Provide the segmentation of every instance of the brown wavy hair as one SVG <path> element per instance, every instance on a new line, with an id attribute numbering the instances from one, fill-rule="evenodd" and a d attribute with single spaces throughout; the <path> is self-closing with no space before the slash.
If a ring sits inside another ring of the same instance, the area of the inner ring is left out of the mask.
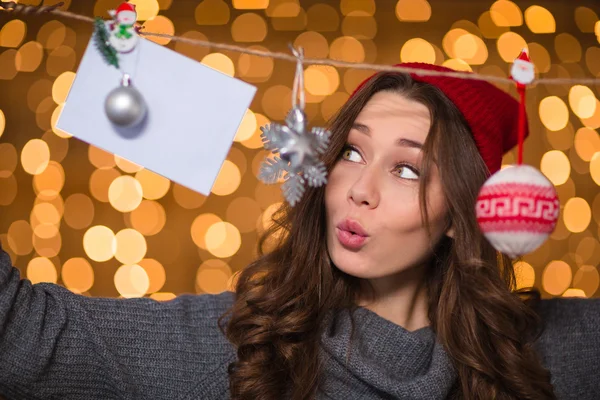
<path id="1" fill-rule="evenodd" d="M 532 288 L 518 290 L 511 258 L 496 251 L 482 235 L 476 222 L 474 208 L 479 189 L 490 174 L 479 154 L 467 124 L 455 105 L 435 86 L 414 81 L 409 75 L 380 73 L 363 86 L 338 112 L 331 122 L 332 141 L 324 160 L 329 172 L 340 156 L 352 124 L 368 100 L 378 91 L 391 91 L 423 104 L 429 108 L 432 124 L 425 143 L 419 196 L 423 221 L 428 221 L 426 202 L 427 183 L 433 162 L 438 166 L 449 213 L 448 223 L 454 226 L 454 238 L 444 237 L 437 243 L 431 243 L 431 256 L 427 276 L 430 324 L 457 369 L 458 379 L 450 397 L 470 399 L 555 399 L 549 373 L 542 365 L 533 347 L 543 328 L 535 307 L 540 298 L 539 290 Z M 234 304 L 219 320 L 219 326 L 228 339 L 237 349 L 237 361 L 230 364 L 228 369 L 231 398 L 237 400 L 313 399 L 320 383 L 319 342 L 326 314 L 344 309 L 356 310 L 361 286 L 358 278 L 346 274 L 331 263 L 326 244 L 326 211 L 324 203 L 325 188 L 308 188 L 301 201 L 293 208 L 284 203 L 273 215 L 271 226 L 261 235 L 258 245 L 259 257 L 236 275 Z"/>

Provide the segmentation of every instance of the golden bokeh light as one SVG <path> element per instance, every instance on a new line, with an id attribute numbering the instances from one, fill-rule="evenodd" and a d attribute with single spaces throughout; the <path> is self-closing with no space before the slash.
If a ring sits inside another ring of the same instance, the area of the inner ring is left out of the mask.
<path id="1" fill-rule="evenodd" d="M 63 265 L 61 271 L 61 276 L 64 286 L 75 293 L 82 293 L 90 290 L 94 283 L 94 271 L 91 265 L 85 258 L 79 257 L 68 259 Z"/>
<path id="2" fill-rule="evenodd" d="M 59 194 L 63 187 L 65 182 L 65 174 L 62 165 L 54 161 L 50 161 L 45 169 L 41 173 L 34 175 L 33 182 L 34 189 L 37 195 L 46 198 L 52 198 Z"/>
<path id="3" fill-rule="evenodd" d="M 175 41 L 175 51 L 197 61 L 201 61 L 210 51 L 208 47 L 200 46 L 190 43 L 188 43 L 182 40 L 183 41 Z M 207 36 L 200 32 L 192 30 L 185 33 L 181 35 L 184 39 L 206 41 L 208 40 Z"/>
<path id="4" fill-rule="evenodd" d="M 547 129 L 555 131 L 561 130 L 567 125 L 569 117 L 569 111 L 564 101 L 560 98 L 556 96 L 550 96 L 541 100 L 539 104 L 539 113 L 541 121 Z"/>
<path id="5" fill-rule="evenodd" d="M 203 262 L 198 269 L 196 276 L 196 284 L 202 293 L 217 294 L 227 290 L 228 283 L 232 276 L 232 271 L 228 264 L 222 260 L 218 259 L 211 259 Z"/>
<path id="6" fill-rule="evenodd" d="M 82 193 L 74 193 L 65 200 L 64 220 L 67 225 L 74 229 L 84 229 L 90 226 L 93 220 L 95 213 L 94 205 L 90 197 Z"/>
<path id="7" fill-rule="evenodd" d="M 523 49 L 527 48 L 527 44 L 523 38 L 516 33 L 512 32 L 506 32 L 501 35 L 498 39 L 497 44 L 498 53 L 504 61 L 509 63 L 513 63 Z"/>
<path id="8" fill-rule="evenodd" d="M 531 31 L 532 32 L 538 34 L 550 33 L 554 33 L 556 29 L 556 23 L 554 18 L 550 11 L 543 7 L 536 5 L 534 5 L 527 8 L 524 13 L 525 19 L 526 24 Z"/>
<path id="9" fill-rule="evenodd" d="M 134 229 L 122 229 L 115 236 L 116 245 L 115 258 L 120 262 L 124 264 L 136 264 L 142 260 L 145 256 L 147 251 L 147 245 L 144 236 L 139 232 Z"/>
<path id="10" fill-rule="evenodd" d="M 198 25 L 224 25 L 228 23 L 230 18 L 230 9 L 228 4 L 223 0 L 201 0 L 195 9 L 195 20 Z"/>
<path id="11" fill-rule="evenodd" d="M 313 31 L 306 31 L 297 36 L 294 42 L 294 47 L 298 48 L 301 47 L 304 52 L 304 56 L 308 58 L 324 58 L 328 57 L 329 53 L 329 45 L 327 39 L 321 34 L 317 32 Z"/>
<path id="12" fill-rule="evenodd" d="M 542 285 L 545 291 L 550 294 L 555 296 L 560 295 L 570 286 L 572 278 L 572 271 L 570 266 L 566 262 L 559 260 L 553 260 L 545 266 L 542 276 Z"/>
<path id="13" fill-rule="evenodd" d="M 580 289 L 574 288 L 568 288 L 562 295 L 562 297 L 578 297 L 585 298 L 586 296 L 584 291 Z"/>
<path id="14" fill-rule="evenodd" d="M 55 266 L 51 260 L 45 257 L 35 257 L 28 262 L 26 276 L 31 282 L 33 284 L 44 282 L 53 283 L 57 283 L 58 275 L 57 271 Z"/>
<path id="15" fill-rule="evenodd" d="M 241 233 L 248 233 L 254 231 L 256 228 L 256 223 L 261 213 L 260 207 L 256 201 L 249 197 L 238 197 L 231 202 L 227 208 L 226 213 L 226 219 L 237 227 Z"/>
<path id="16" fill-rule="evenodd" d="M 114 155 L 100 148 L 96 147 L 92 145 L 88 145 L 88 158 L 91 164 L 100 169 L 109 169 L 115 167 L 116 163 Z"/>
<path id="17" fill-rule="evenodd" d="M 363 62 L 365 58 L 365 52 L 362 43 L 354 37 L 350 36 L 344 36 L 337 38 L 331 43 L 329 56 L 333 59 L 350 62 Z"/>
<path id="18" fill-rule="evenodd" d="M 162 289 L 166 281 L 166 273 L 164 268 L 162 264 L 158 261 L 154 259 L 150 258 L 144 258 L 137 264 L 144 269 L 148 277 L 149 281 L 149 286 L 146 291 L 146 293 L 153 293 L 157 292 Z"/>
<path id="19" fill-rule="evenodd" d="M 599 19 L 599 18 L 595 11 L 587 7 L 580 6 L 575 9 L 575 21 L 577 25 L 581 32 L 588 33 L 593 33 L 595 24 Z"/>
<path id="20" fill-rule="evenodd" d="M 586 296 L 589 297 L 593 296 L 597 291 L 600 284 L 600 277 L 597 268 L 591 265 L 584 265 L 579 267 L 575 273 L 573 280 L 573 287 L 583 290 Z"/>
<path id="21" fill-rule="evenodd" d="M 551 64 L 551 58 L 549 53 L 545 47 L 537 43 L 528 43 L 529 52 L 529 56 L 536 69 L 537 72 L 546 73 L 550 70 Z"/>
<path id="22" fill-rule="evenodd" d="M 284 120 L 289 110 L 289 106 L 291 103 L 291 90 L 288 86 L 282 85 L 275 85 L 268 88 L 264 93 L 261 104 L 264 112 L 267 116 L 273 120 Z"/>
<path id="23" fill-rule="evenodd" d="M 64 107 L 64 102 L 63 104 L 59 104 L 54 110 L 51 117 L 51 128 L 54 134 L 59 137 L 62 138 L 68 138 L 72 137 L 72 135 L 60 129 L 56 126 L 59 117 Z"/>
<path id="24" fill-rule="evenodd" d="M 129 173 L 135 173 L 143 169 L 143 167 L 127 159 L 115 154 L 114 157 L 115 164 L 124 172 Z"/>
<path id="25" fill-rule="evenodd" d="M 496 39 L 500 37 L 504 33 L 510 29 L 507 27 L 501 27 L 495 24 L 491 17 L 491 13 L 488 11 L 484 11 L 478 19 L 478 26 L 483 36 L 488 39 Z"/>
<path id="26" fill-rule="evenodd" d="M 130 3 L 135 5 L 137 7 L 135 8 L 137 15 L 137 21 L 143 21 L 154 18 L 158 15 L 159 9 L 159 5 L 157 0 L 128 0 Z"/>
<path id="27" fill-rule="evenodd" d="M 64 160 L 68 153 L 69 147 L 69 141 L 56 135 L 51 131 L 47 131 L 42 135 L 41 139 L 48 144 L 50 151 L 50 160 L 55 161 L 60 163 Z"/>
<path id="28" fill-rule="evenodd" d="M 31 175 L 37 175 L 42 173 L 47 168 L 50 161 L 50 150 L 46 142 L 40 139 L 30 139 L 25 145 L 21 153 L 21 163 L 24 170 Z"/>
<path id="29" fill-rule="evenodd" d="M 581 127 L 575 135 L 574 143 L 576 152 L 581 159 L 588 162 L 591 160 L 595 153 L 600 152 L 600 137 L 597 131 L 586 127 Z"/>
<path id="30" fill-rule="evenodd" d="M 245 114 L 239 126 L 235 136 L 234 141 L 241 142 L 248 140 L 253 135 L 257 128 L 257 120 L 255 114 L 249 109 L 247 109 Z"/>
<path id="31" fill-rule="evenodd" d="M 471 72 L 473 71 L 469 64 L 464 61 L 460 59 L 448 59 L 442 63 L 442 66 L 452 69 L 456 71 L 462 71 Z"/>
<path id="32" fill-rule="evenodd" d="M 165 196 L 170 187 L 171 181 L 168 179 L 156 173 L 146 169 L 142 169 L 136 173 L 135 177 L 142 187 L 143 197 L 150 200 L 156 200 Z"/>
<path id="33" fill-rule="evenodd" d="M 245 13 L 238 16 L 233 22 L 231 26 L 231 34 L 234 41 L 239 42 L 262 42 L 267 35 L 268 28 L 266 22 L 263 17 L 255 13 Z"/>
<path id="34" fill-rule="evenodd" d="M 321 112 L 322 116 L 325 121 L 329 121 L 332 117 L 343 105 L 347 101 L 349 97 L 347 93 L 339 91 L 325 98 L 321 105 Z"/>
<path id="35" fill-rule="evenodd" d="M 436 57 L 435 51 L 432 45 L 427 40 L 420 38 L 412 38 L 407 41 L 402 47 L 400 53 L 400 58 L 401 62 L 416 62 L 435 63 Z"/>
<path id="36" fill-rule="evenodd" d="M 470 33 L 466 33 L 458 37 L 454 43 L 454 48 L 453 53 L 455 57 L 460 59 L 471 65 L 481 65 L 485 63 L 488 57 L 487 47 L 481 38 Z"/>
<path id="37" fill-rule="evenodd" d="M 95 199 L 105 203 L 109 202 L 109 188 L 113 181 L 117 179 L 121 174 L 116 169 L 112 168 L 106 169 L 98 169 L 93 172 L 90 177 L 89 186 L 90 192 Z"/>
<path id="38" fill-rule="evenodd" d="M 359 14 L 360 15 L 374 16 L 376 8 L 375 0 L 340 0 L 340 9 L 343 15 L 348 16 Z"/>
<path id="39" fill-rule="evenodd" d="M 0 143 L 0 178 L 7 178 L 11 176 L 14 172 L 17 166 L 18 162 L 18 154 L 16 148 L 12 144 L 8 143 Z"/>
<path id="40" fill-rule="evenodd" d="M 217 222 L 210 225 L 206 231 L 204 240 L 206 244 L 206 249 L 216 257 L 225 258 L 233 256 L 239 249 L 241 245 L 241 236 L 239 231 L 233 224 L 226 222 Z"/>
<path id="41" fill-rule="evenodd" d="M 160 302 L 169 301 L 174 299 L 178 296 L 171 292 L 156 292 L 154 293 L 153 293 L 149 296 L 150 298 Z"/>
<path id="42" fill-rule="evenodd" d="M 63 44 L 66 38 L 66 29 L 64 24 L 59 21 L 51 20 L 46 23 L 39 29 L 37 34 L 36 39 L 45 49 L 49 49 L 51 50 Z"/>
<path id="43" fill-rule="evenodd" d="M 237 9 L 265 9 L 267 8 L 269 4 L 269 0 L 233 0 L 233 7 Z"/>
<path id="44" fill-rule="evenodd" d="M 569 104 L 574 113 L 581 118 L 589 118 L 593 116 L 596 111 L 596 106 L 597 100 L 594 94 L 590 88 L 582 85 L 573 85 L 569 92 Z"/>
<path id="45" fill-rule="evenodd" d="M 576 233 L 583 232 L 589 225 L 591 221 L 591 209 L 589 204 L 584 198 L 578 197 L 571 198 L 565 203 L 563 211 L 563 217 L 565 225 L 569 231 Z"/>
<path id="46" fill-rule="evenodd" d="M 15 65 L 15 61 L 17 50 L 13 49 L 9 49 L 0 53 L 0 79 L 5 80 L 10 80 L 14 78 L 17 74 L 17 70 Z"/>
<path id="47" fill-rule="evenodd" d="M 305 69 L 305 88 L 309 94 L 320 96 L 326 96 L 336 92 L 340 82 L 338 71 L 332 66 L 312 65 Z"/>
<path id="48" fill-rule="evenodd" d="M 428 21 L 431 17 L 432 10 L 430 5 L 427 0 L 398 0 L 395 7 L 395 14 L 399 21 L 422 22 Z"/>
<path id="49" fill-rule="evenodd" d="M 558 56 L 561 61 L 567 63 L 575 63 L 580 61 L 582 57 L 582 49 L 580 44 L 578 40 L 573 36 L 567 33 L 559 33 L 554 39 L 555 49 Z"/>
<path id="50" fill-rule="evenodd" d="M 31 41 L 22 45 L 19 49 L 15 57 L 15 66 L 17 71 L 26 72 L 32 72 L 36 70 L 39 66 L 42 60 L 43 56 L 43 48 L 41 44 L 35 41 Z"/>
<path id="51" fill-rule="evenodd" d="M 74 49 L 66 45 L 60 45 L 51 51 L 47 58 L 46 63 L 46 72 L 51 76 L 58 76 L 64 72 L 68 70 L 74 70 L 76 65 L 76 60 L 77 58 Z"/>
<path id="52" fill-rule="evenodd" d="M 198 208 L 202 206 L 206 200 L 206 196 L 205 196 L 186 187 L 174 182 L 172 192 L 176 203 L 185 209 L 193 209 Z"/>
<path id="53" fill-rule="evenodd" d="M 239 169 L 234 163 L 229 160 L 225 160 L 213 185 L 211 192 L 212 193 L 219 196 L 226 196 L 231 194 L 236 191 L 239 186 L 241 182 L 241 174 Z"/>
<path id="54" fill-rule="evenodd" d="M 509 27 L 520 26 L 523 24 L 523 18 L 522 13 L 518 5 L 511 1 L 507 0 L 498 0 L 494 2 L 490 8 L 490 15 L 492 19 L 497 26 L 505 27 Z"/>
<path id="55" fill-rule="evenodd" d="M 202 64 L 221 72 L 225 74 L 230 76 L 234 76 L 235 72 L 234 62 L 226 55 L 221 53 L 212 53 L 205 56 L 202 60 Z"/>
<path id="56" fill-rule="evenodd" d="M 269 80 L 273 72 L 274 64 L 273 58 L 267 57 L 263 57 L 247 54 L 240 54 L 237 65 L 237 74 L 245 80 L 249 82 L 265 82 Z M 248 46 L 249 50 L 267 51 L 268 49 L 259 45 Z"/>
<path id="57" fill-rule="evenodd" d="M 88 229 L 83 236 L 83 247 L 88 257 L 94 261 L 103 262 L 107 261 L 114 257 L 117 245 L 114 233 L 110 228 L 102 225 L 97 225 Z"/>
<path id="58" fill-rule="evenodd" d="M 7 240 L 10 248 L 16 255 L 23 256 L 29 254 L 33 249 L 33 232 L 29 222 L 22 220 L 16 220 L 11 223 L 7 232 Z"/>
<path id="59" fill-rule="evenodd" d="M 338 30 L 340 20 L 338 12 L 334 7 L 328 4 L 318 3 L 309 7 L 306 13 L 307 21 L 306 31 L 327 32 L 333 32 Z"/>
<path id="60" fill-rule="evenodd" d="M 56 104 L 63 104 L 66 100 L 68 94 L 72 84 L 75 78 L 75 73 L 71 71 L 65 71 L 60 75 L 56 78 L 52 86 L 52 98 Z"/>
<path id="61" fill-rule="evenodd" d="M 214 224 L 220 222 L 222 222 L 221 218 L 214 214 L 210 213 L 205 213 L 207 214 L 202 214 L 196 217 L 192 223 L 191 228 L 191 235 L 192 239 L 197 246 L 202 249 L 207 249 L 205 239 L 208 228 Z"/>
<path id="62" fill-rule="evenodd" d="M 16 19 L 12 19 L 4 24 L 0 32 L 0 47 L 5 47 L 14 48 L 18 47 L 24 39 L 26 34 L 27 28 L 26 24 L 22 20 Z"/>
<path id="63" fill-rule="evenodd" d="M 596 185 L 600 186 L 600 152 L 595 152 L 590 161 L 590 165 L 589 165 L 591 177 L 596 184 Z"/>
<path id="64" fill-rule="evenodd" d="M 0 108 L 0 137 L 3 135 L 6 124 L 6 119 L 3 111 Z"/>
<path id="65" fill-rule="evenodd" d="M 142 186 L 138 180 L 131 176 L 127 175 L 123 175 L 118 177 L 111 182 L 108 191 L 108 198 L 111 205 L 117 210 L 123 212 L 129 212 L 138 207 L 142 200 L 143 194 Z"/>
<path id="66" fill-rule="evenodd" d="M 143 30 L 148 32 L 157 33 L 168 35 L 174 35 L 175 31 L 174 24 L 167 16 L 159 15 L 144 22 L 143 26 Z M 162 37 L 147 35 L 144 37 L 154 42 L 161 45 L 166 45 L 172 40 L 167 37 Z"/>
<path id="67" fill-rule="evenodd" d="M 343 35 L 362 40 L 367 39 L 373 39 L 377 33 L 377 23 L 374 17 L 368 15 L 361 11 L 357 11 L 345 17 L 342 22 L 342 28 L 341 30 Z"/>
<path id="68" fill-rule="evenodd" d="M 557 150 L 552 150 L 545 153 L 542 157 L 540 163 L 540 171 L 555 185 L 561 185 L 566 182 L 570 175 L 571 169 L 569 159 L 564 152 Z"/>
<path id="69" fill-rule="evenodd" d="M 163 229 L 166 222 L 166 213 L 163 206 L 158 202 L 150 200 L 143 200 L 137 208 L 131 212 L 130 218 L 131 226 L 145 236 L 150 236 L 158 234 Z"/>
<path id="70" fill-rule="evenodd" d="M 535 269 L 528 263 L 524 261 L 519 261 L 514 264 L 514 268 L 517 285 L 517 289 L 533 287 L 535 283 Z"/>
<path id="71" fill-rule="evenodd" d="M 136 264 L 132 265 L 122 265 L 116 272 L 114 276 L 114 283 L 115 287 L 121 296 L 125 298 L 134 298 L 143 297 L 147 292 L 150 286 L 150 280 L 147 273 L 144 268 Z"/>
<path id="72" fill-rule="evenodd" d="M 256 128 L 254 132 L 251 137 L 245 140 L 240 143 L 247 148 L 252 149 L 257 149 L 263 147 L 263 143 L 261 137 L 260 138 L 261 132 L 260 127 L 264 126 L 270 123 L 269 119 L 263 115 L 258 113 L 254 113 L 256 120 Z"/>

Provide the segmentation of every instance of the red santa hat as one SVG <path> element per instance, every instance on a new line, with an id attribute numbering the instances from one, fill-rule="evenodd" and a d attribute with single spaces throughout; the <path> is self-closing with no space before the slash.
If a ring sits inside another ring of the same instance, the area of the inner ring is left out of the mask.
<path id="1" fill-rule="evenodd" d="M 525 48 L 521 50 L 521 52 L 517 58 L 517 60 L 521 60 L 527 62 L 531 62 L 529 56 L 528 57 L 528 52 L 527 48 Z"/>
<path id="2" fill-rule="evenodd" d="M 136 12 L 135 5 L 135 4 L 124 2 L 125 3 L 120 4 L 116 10 L 116 14 L 118 15 L 119 13 L 123 11 L 127 11 Z"/>
<path id="3" fill-rule="evenodd" d="M 491 174 L 500 170 L 503 155 L 517 145 L 518 141 L 519 107 L 519 102 L 509 94 L 490 83 L 482 80 L 456 78 L 444 76 L 421 76 L 411 72 L 411 76 L 414 80 L 436 86 L 449 98 L 463 115 L 470 129 L 479 152 Z M 402 63 L 395 66 L 440 71 L 455 71 L 445 67 L 424 63 Z M 351 97 L 365 85 L 372 77 L 363 81 L 352 94 Z M 528 127 L 525 123 L 525 139 L 528 135 Z M 524 57 L 528 58 L 526 52 Z"/>

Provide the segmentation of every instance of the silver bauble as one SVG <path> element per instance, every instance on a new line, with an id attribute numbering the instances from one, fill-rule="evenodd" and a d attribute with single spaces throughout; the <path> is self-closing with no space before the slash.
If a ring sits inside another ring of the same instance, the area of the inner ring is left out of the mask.
<path id="1" fill-rule="evenodd" d="M 105 103 L 105 112 L 110 121 L 116 125 L 123 127 L 131 127 L 140 123 L 145 117 L 147 110 L 146 104 L 142 96 L 139 91 L 130 85 L 128 77 L 126 77 L 120 86 L 111 91 L 106 98 Z"/>

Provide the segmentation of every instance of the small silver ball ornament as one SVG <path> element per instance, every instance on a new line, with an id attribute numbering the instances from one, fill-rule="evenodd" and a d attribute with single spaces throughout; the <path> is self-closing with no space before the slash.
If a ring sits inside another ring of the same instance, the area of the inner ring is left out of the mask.
<path id="1" fill-rule="evenodd" d="M 105 99 L 105 112 L 110 121 L 114 124 L 121 127 L 132 127 L 140 123 L 144 118 L 147 112 L 147 106 L 140 92 L 131 85 L 130 77 L 125 74 L 123 78 L 120 86 L 112 90 Z"/>

